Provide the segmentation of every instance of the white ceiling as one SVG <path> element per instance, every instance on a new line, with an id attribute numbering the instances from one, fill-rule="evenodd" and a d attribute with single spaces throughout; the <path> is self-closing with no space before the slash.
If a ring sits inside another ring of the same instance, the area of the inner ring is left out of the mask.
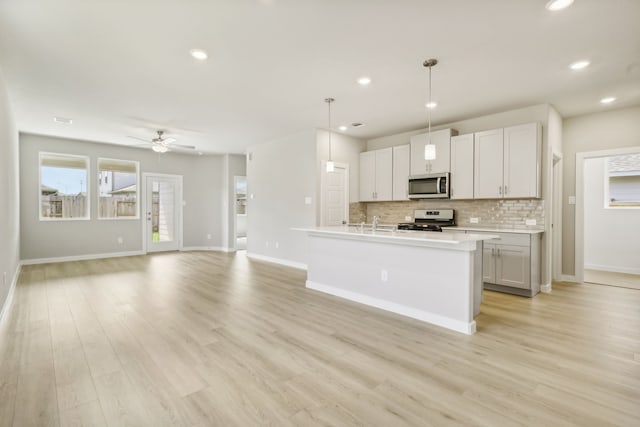
<path id="1" fill-rule="evenodd" d="M 333 125 L 365 122 L 365 127 L 347 131 L 351 136 L 370 138 L 426 126 L 427 72 L 421 63 L 432 56 L 441 62 L 433 69 L 433 98 L 439 105 L 433 112 L 433 124 L 437 124 L 540 103 L 552 103 L 564 117 L 640 104 L 640 0 L 578 0 L 565 11 L 551 12 L 544 7 L 547 0 L 216 0 L 108 0 L 1 0 L 0 5 L 0 65 L 7 80 L 20 131 L 120 144 L 136 143 L 126 135 L 152 138 L 154 129 L 167 129 L 169 135 L 208 153 L 242 153 L 247 146 L 310 128 L 327 126 L 325 97 L 334 96 Z M 572 72 L 567 65 L 578 59 L 589 59 L 593 65 L 581 72 Z M 195 61 L 188 53 L 192 48 L 204 48 L 210 56 L 206 62 Z M 358 86 L 355 80 L 363 74 L 374 79 L 369 87 Z M 616 96 L 619 100 L 606 108 L 597 102 L 604 96 Z M 73 125 L 54 124 L 53 116 L 73 118 Z"/>

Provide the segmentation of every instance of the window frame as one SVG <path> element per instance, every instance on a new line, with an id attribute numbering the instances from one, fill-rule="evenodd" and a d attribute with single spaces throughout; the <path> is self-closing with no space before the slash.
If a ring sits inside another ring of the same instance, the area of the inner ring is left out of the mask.
<path id="1" fill-rule="evenodd" d="M 621 210 L 636 209 L 640 209 L 640 200 L 637 205 L 611 205 L 610 194 L 610 180 L 609 163 L 608 159 L 616 156 L 608 156 L 604 158 L 604 196 L 604 209 Z"/>
<path id="2" fill-rule="evenodd" d="M 40 151 L 38 153 L 38 179 L 37 183 L 38 211 L 38 217 L 40 222 L 63 221 L 87 221 L 91 220 L 91 186 L 92 181 L 90 177 L 91 175 L 91 164 L 89 156 L 75 154 Z M 47 156 L 56 156 L 83 159 L 86 167 L 86 186 L 85 190 L 86 196 L 86 216 L 82 217 L 59 218 L 57 217 L 43 217 L 42 212 L 42 159 Z"/>
<path id="3" fill-rule="evenodd" d="M 125 217 L 100 217 L 100 189 L 98 188 L 96 192 L 96 205 L 97 209 L 96 214 L 96 219 L 100 221 L 113 221 L 140 220 L 140 184 L 141 180 L 140 173 L 140 162 L 135 160 L 123 159 L 118 159 L 103 157 L 98 157 L 96 160 L 96 177 L 97 177 L 101 174 L 100 165 L 100 161 L 126 162 L 135 164 L 136 172 L 135 171 L 136 179 L 136 212 L 135 216 Z M 100 185 L 97 178 L 96 178 L 96 182 Z"/>

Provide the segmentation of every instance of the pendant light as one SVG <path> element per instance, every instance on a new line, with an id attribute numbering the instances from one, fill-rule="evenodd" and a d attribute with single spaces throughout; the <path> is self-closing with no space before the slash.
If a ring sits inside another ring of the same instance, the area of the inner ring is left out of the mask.
<path id="1" fill-rule="evenodd" d="M 425 160 L 431 161 L 436 159 L 436 147 L 431 141 L 431 111 L 434 107 L 431 98 L 432 93 L 431 86 L 431 77 L 432 67 L 438 63 L 437 59 L 429 59 L 423 62 L 423 66 L 429 68 L 429 78 L 427 111 L 428 115 L 428 142 L 425 146 L 424 156 Z"/>
<path id="2" fill-rule="evenodd" d="M 332 145 L 331 136 L 332 138 L 331 123 L 331 103 L 336 100 L 333 98 L 326 98 L 325 101 L 328 106 L 328 120 L 329 142 L 329 157 L 326 163 L 326 172 L 334 172 L 334 163 L 332 160 L 331 151 Z"/>

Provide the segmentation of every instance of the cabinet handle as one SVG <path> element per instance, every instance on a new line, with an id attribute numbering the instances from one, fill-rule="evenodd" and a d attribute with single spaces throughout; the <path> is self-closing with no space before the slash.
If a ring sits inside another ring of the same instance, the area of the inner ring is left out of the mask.
<path id="1" fill-rule="evenodd" d="M 493 247 L 491 250 L 491 256 L 494 257 L 495 255 L 495 250 Z"/>
<path id="2" fill-rule="evenodd" d="M 504 194 L 507 195 L 508 193 L 508 188 L 505 184 L 504 189 Z"/>
<path id="3" fill-rule="evenodd" d="M 499 186 L 499 194 L 502 195 L 503 194 L 502 190 L 502 186 Z"/>
<path id="4" fill-rule="evenodd" d="M 501 257 L 500 249 L 498 247 L 497 252 L 497 256 L 500 257 Z"/>

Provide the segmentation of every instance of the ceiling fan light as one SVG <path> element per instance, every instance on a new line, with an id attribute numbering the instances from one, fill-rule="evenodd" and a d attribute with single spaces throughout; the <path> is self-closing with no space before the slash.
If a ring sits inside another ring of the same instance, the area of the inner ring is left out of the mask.
<path id="1" fill-rule="evenodd" d="M 166 146 L 159 144 L 155 144 L 152 146 L 152 150 L 155 152 L 160 153 L 164 153 L 168 151 L 168 149 Z"/>

